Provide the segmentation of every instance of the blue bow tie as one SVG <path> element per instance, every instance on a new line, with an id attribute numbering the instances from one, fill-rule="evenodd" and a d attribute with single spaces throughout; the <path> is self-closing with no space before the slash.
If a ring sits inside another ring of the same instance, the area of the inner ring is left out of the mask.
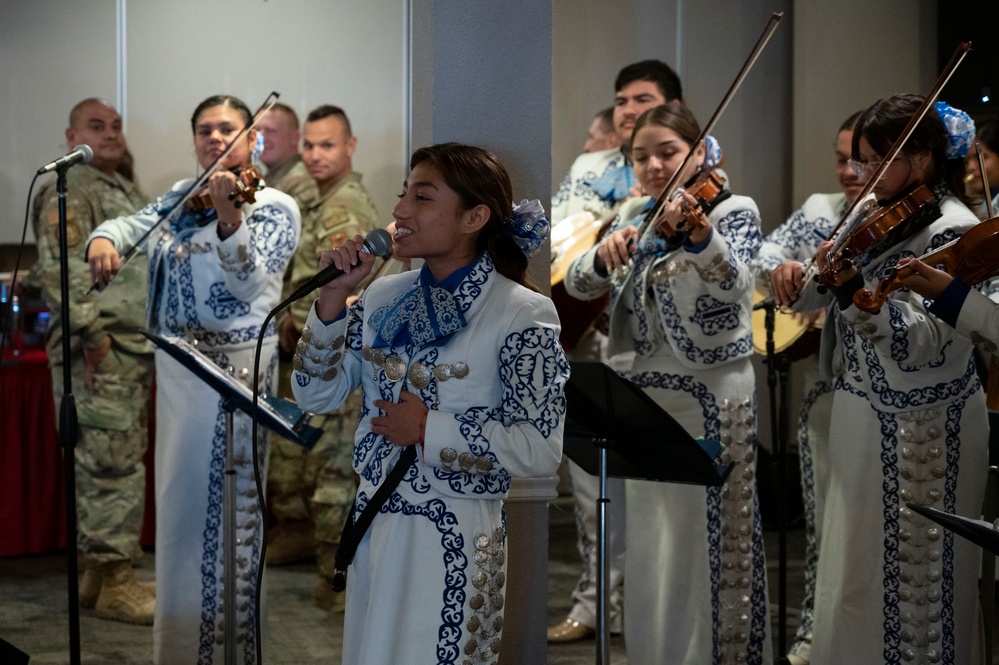
<path id="1" fill-rule="evenodd" d="M 630 196 L 630 190 L 635 179 L 633 168 L 630 164 L 624 163 L 623 165 L 606 169 L 602 175 L 590 185 L 600 200 L 613 204 Z"/>
<path id="2" fill-rule="evenodd" d="M 465 327 L 467 323 L 452 293 L 446 289 L 430 285 L 416 285 L 377 310 L 370 319 L 370 324 L 376 329 L 376 336 L 372 346 L 376 348 L 413 345 L 420 347 L 442 344 L 449 336 Z"/>

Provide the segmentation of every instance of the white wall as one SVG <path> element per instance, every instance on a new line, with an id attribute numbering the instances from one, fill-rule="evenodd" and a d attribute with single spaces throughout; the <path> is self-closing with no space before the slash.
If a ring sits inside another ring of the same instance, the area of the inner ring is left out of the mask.
<path id="1" fill-rule="evenodd" d="M 552 188 L 553 192 L 582 147 L 587 127 L 594 112 L 613 103 L 614 80 L 621 67 L 643 59 L 658 58 L 675 68 L 682 81 L 685 100 L 702 124 L 710 118 L 773 12 L 784 11 L 786 16 L 766 49 L 714 131 L 726 155 L 725 167 L 736 192 L 754 197 L 762 212 L 765 227 L 782 220 L 791 197 L 786 174 L 790 168 L 791 40 L 790 0 L 621 0 L 611 3 L 600 0 L 554 0 Z"/>
<path id="2" fill-rule="evenodd" d="M 72 0 L 33 2 L 29 0 L 0 0 L 0 243 L 19 243 L 30 181 L 39 167 L 66 152 L 64 133 L 70 108 L 81 99 L 92 96 L 115 99 L 115 5 L 113 0 L 87 3 L 85 13 L 83 3 Z"/>
<path id="3" fill-rule="evenodd" d="M 129 146 L 136 158 L 136 177 L 149 195 L 156 196 L 176 180 L 196 172 L 189 118 L 197 103 L 213 93 L 231 93 L 243 99 L 254 110 L 273 89 L 303 117 L 310 109 L 327 102 L 346 109 L 359 142 L 353 165 L 363 176 L 386 223 L 405 172 L 406 145 L 407 3 L 396 0 L 226 0 L 125 1 L 124 117 Z M 0 0 L 0 155 L 0 206 L 0 243 L 18 241 L 27 188 L 34 170 L 65 150 L 63 135 L 70 108 L 83 97 L 102 96 L 117 103 L 116 0 L 45 0 Z"/>
<path id="4" fill-rule="evenodd" d="M 878 99 L 902 92 L 926 93 L 938 76 L 936 37 L 936 2 L 932 0 L 838 0 L 834 3 L 817 0 L 800 0 L 794 4 L 793 139 L 793 200 L 800 203 L 811 193 L 839 191 L 834 172 L 834 142 L 838 128 L 849 115 L 868 106 Z"/>

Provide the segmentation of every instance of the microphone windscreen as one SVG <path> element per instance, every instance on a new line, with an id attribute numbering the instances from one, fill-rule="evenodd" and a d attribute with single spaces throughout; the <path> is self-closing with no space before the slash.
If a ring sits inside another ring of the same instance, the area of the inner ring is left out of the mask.
<path id="1" fill-rule="evenodd" d="M 389 232 L 385 229 L 378 228 L 371 231 L 365 236 L 365 245 L 370 251 L 375 256 L 384 258 L 390 255 L 392 251 L 392 238 Z"/>
<path id="2" fill-rule="evenodd" d="M 93 152 L 89 145 L 85 144 L 80 144 L 74 147 L 73 151 L 80 150 L 83 154 L 82 163 L 86 164 L 90 163 L 93 157 Z"/>

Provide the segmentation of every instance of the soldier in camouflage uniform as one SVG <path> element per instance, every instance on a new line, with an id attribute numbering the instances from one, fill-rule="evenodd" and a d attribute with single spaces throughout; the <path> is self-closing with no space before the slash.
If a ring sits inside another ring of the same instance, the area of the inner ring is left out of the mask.
<path id="1" fill-rule="evenodd" d="M 125 150 L 118 111 L 100 99 L 86 99 L 73 108 L 66 137 L 69 146 L 85 143 L 94 149 L 90 165 L 77 165 L 67 171 L 67 240 L 69 272 L 72 387 L 79 419 L 79 439 L 75 450 L 79 535 L 78 546 L 86 573 L 80 588 L 80 605 L 94 607 L 99 618 L 151 625 L 155 600 L 154 587 L 136 582 L 130 561 L 138 550 L 144 508 L 145 470 L 142 460 L 148 444 L 147 414 L 152 366 L 152 346 L 137 330 L 144 325 L 147 293 L 147 262 L 138 257 L 121 270 L 112 293 L 90 293 L 90 270 L 85 258 L 87 236 L 104 220 L 134 213 L 149 201 L 132 182 L 115 172 Z M 40 258 L 34 269 L 51 312 L 47 341 L 56 404 L 62 399 L 63 383 L 58 204 L 55 183 L 51 183 L 36 197 L 32 220 Z"/>
<path id="2" fill-rule="evenodd" d="M 268 186 L 290 195 L 298 203 L 300 210 L 305 210 L 306 204 L 317 197 L 318 193 L 315 182 L 306 169 L 299 151 L 300 134 L 298 117 L 293 108 L 278 102 L 261 119 L 257 124 L 257 129 L 264 137 L 264 148 L 259 160 L 266 168 L 265 181 Z"/>
<path id="3" fill-rule="evenodd" d="M 322 580 L 312 594 L 317 603 L 328 609 L 339 609 L 341 600 L 331 596 L 328 583 L 332 580 L 333 559 L 343 525 L 352 503 L 356 484 L 351 461 L 354 437 L 360 408 L 360 392 L 351 396 L 339 411 L 313 418 L 313 425 L 323 428 L 323 436 L 308 453 L 284 440 L 272 447 L 268 477 L 269 502 L 275 517 L 274 538 L 269 542 L 268 563 L 286 562 L 311 545 L 308 537 L 315 536 L 314 550 Z M 316 273 L 322 252 L 358 234 L 363 235 L 378 226 L 378 215 L 371 197 L 361 183 L 361 175 L 353 172 L 351 160 L 356 144 L 347 116 L 336 106 L 321 106 L 310 113 L 305 123 L 303 161 L 317 188 L 317 198 L 302 205 L 303 226 L 300 244 L 289 271 L 288 287 L 295 290 Z M 314 300 L 305 297 L 291 306 L 289 313 L 280 323 L 281 346 L 292 353 Z M 282 388 L 290 386 L 290 377 L 282 382 Z"/>

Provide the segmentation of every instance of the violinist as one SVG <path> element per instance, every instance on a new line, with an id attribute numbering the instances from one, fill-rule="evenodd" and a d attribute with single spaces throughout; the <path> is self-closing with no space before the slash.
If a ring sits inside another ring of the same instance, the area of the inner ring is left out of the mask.
<path id="1" fill-rule="evenodd" d="M 792 665 L 808 664 L 814 601 L 814 586 L 818 549 L 821 538 L 821 516 L 824 503 L 833 378 L 819 376 L 817 357 L 813 354 L 795 363 L 801 372 L 805 395 L 798 418 L 796 431 L 805 517 L 806 542 L 805 563 L 805 594 L 798 631 L 787 657 Z M 835 143 L 836 173 L 841 192 L 812 194 L 786 221 L 765 239 L 753 264 L 758 273 L 758 280 L 765 283 L 765 291 L 769 292 L 770 271 L 788 260 L 804 261 L 813 255 L 822 241 L 828 238 L 834 227 L 847 208 L 860 193 L 865 184 L 849 166 L 854 125 L 861 114 L 859 110 L 845 120 L 838 130 Z M 802 325 L 810 326 L 820 320 L 825 310 L 797 314 Z"/>
<path id="2" fill-rule="evenodd" d="M 617 147 L 584 153 L 576 159 L 552 200 L 552 227 L 563 221 L 569 224 L 574 216 L 588 211 L 598 218 L 613 216 L 613 210 L 633 194 L 637 184 L 628 151 L 635 122 L 644 111 L 662 104 L 676 103 L 682 101 L 682 85 L 673 68 L 658 60 L 646 60 L 624 66 L 616 76 L 612 121 L 618 141 Z M 598 478 L 587 473 L 571 460 L 567 460 L 573 495 L 578 533 L 577 548 L 585 567 L 572 593 L 572 607 L 567 617 L 547 630 L 548 642 L 570 642 L 594 636 L 596 623 L 597 535 L 596 499 L 599 495 Z M 565 335 L 579 339 L 573 348 L 566 345 L 574 360 L 609 360 L 604 351 L 606 340 L 601 323 L 594 324 L 594 310 L 599 314 L 602 308 L 598 305 L 581 316 L 577 311 L 580 306 L 567 296 L 562 284 L 553 284 L 553 295 Z M 612 478 L 608 480 L 607 493 L 610 498 L 607 543 L 610 566 L 608 589 L 615 590 L 622 585 L 625 531 L 624 489 L 621 480 Z M 616 633 L 621 631 L 620 594 L 612 593 L 609 600 L 611 607 L 611 630 Z"/>
<path id="3" fill-rule="evenodd" d="M 143 249 L 149 257 L 151 275 L 146 324 L 161 334 L 186 338 L 222 367 L 233 367 L 235 376 L 251 385 L 254 349 L 265 315 L 279 302 L 284 271 L 298 243 L 301 222 L 298 207 L 288 195 L 265 187 L 241 204 L 229 194 L 238 189 L 235 171 L 249 166 L 257 132 L 240 133 L 251 121 L 251 111 L 236 97 L 216 95 L 201 102 L 191 118 L 196 158 L 203 168 L 209 167 L 238 135 L 231 151 L 207 181 L 211 207 L 198 212 L 183 210 L 171 226 L 151 233 Z M 154 664 L 221 662 L 224 645 L 222 595 L 222 500 L 226 426 L 220 395 L 162 350 L 155 351 L 157 383 L 156 416 L 156 540 L 158 592 L 154 621 Z M 253 473 L 250 422 L 243 413 L 234 413 L 234 453 L 236 460 L 238 598 L 246 600 L 237 609 L 239 661 L 255 660 L 254 596 L 262 530 Z M 89 237 L 88 258 L 94 284 L 108 285 L 125 252 L 179 202 L 191 181 L 183 180 L 138 213 L 104 222 Z M 276 371 L 277 329 L 273 325 L 265 333 L 259 383 L 270 393 Z M 259 442 L 260 459 L 266 459 L 263 439 Z"/>
<path id="4" fill-rule="evenodd" d="M 724 184 L 710 200 L 685 191 L 673 197 L 641 238 L 636 226 L 655 202 L 648 196 L 627 201 L 606 239 L 572 263 L 565 282 L 572 296 L 589 300 L 611 291 L 609 353 L 635 352 L 634 363 L 625 375 L 668 411 L 692 435 L 723 441 L 726 447 L 718 461 L 735 465 L 724 486 L 713 488 L 627 479 L 626 484 L 628 528 L 625 561 L 625 635 L 631 664 L 771 662 L 765 564 L 755 479 L 755 410 L 750 317 L 754 279 L 749 263 L 762 243 L 757 205 L 748 197 L 733 195 Z M 696 190 L 721 157 L 698 142 L 701 127 L 686 106 L 670 105 L 647 110 L 637 121 L 630 145 L 638 179 L 645 192 L 659 193 L 691 150 L 691 171 L 680 180 Z M 680 224 L 693 228 L 686 237 L 676 238 Z"/>
<path id="5" fill-rule="evenodd" d="M 975 207 L 980 219 L 985 219 L 987 215 L 986 195 L 991 201 L 994 214 L 999 214 L 999 121 L 992 120 L 984 123 L 979 126 L 976 133 L 975 141 L 970 148 L 965 161 L 966 174 L 965 178 L 969 194 L 977 199 L 981 199 L 981 203 Z M 978 160 L 979 145 L 985 166 L 986 180 L 989 186 L 989 190 L 986 194 Z"/>
<path id="6" fill-rule="evenodd" d="M 899 278 L 903 286 L 933 301 L 928 310 L 971 340 L 977 346 L 987 353 L 996 354 L 999 349 L 999 307 L 994 299 L 999 297 L 999 289 L 992 290 L 992 298 L 973 288 L 958 277 L 953 277 L 945 271 L 929 266 L 917 257 L 900 261 L 900 268 L 907 267 L 911 272 Z M 993 279 L 989 284 L 996 285 L 997 280 Z"/>
<path id="7" fill-rule="evenodd" d="M 842 256 L 826 256 L 833 243 L 824 242 L 815 258 L 831 286 L 823 296 L 814 281 L 801 290 L 801 264 L 787 262 L 772 272 L 773 292 L 778 305 L 790 305 L 802 290 L 795 307 L 807 309 L 831 300 L 835 338 L 822 355 L 835 382 L 828 459 L 828 481 L 816 580 L 811 662 L 977 662 L 977 553 L 972 545 L 945 532 L 904 506 L 909 501 L 963 515 L 978 514 L 983 501 L 988 431 L 984 395 L 972 361 L 972 343 L 926 311 L 927 301 L 906 291 L 895 291 L 877 315 L 861 311 L 852 303 L 855 292 L 866 285 L 870 289 L 904 257 L 919 255 L 965 233 L 978 221 L 962 200 L 963 158 L 975 130 L 966 115 L 939 101 L 920 122 L 872 190 L 881 208 L 869 214 L 870 219 L 884 220 L 888 212 L 900 209 L 910 194 L 925 189 L 929 200 L 884 229 L 882 235 L 845 263 Z M 865 177 L 874 172 L 923 103 L 918 95 L 899 95 L 878 101 L 859 117 L 852 143 L 853 166 Z"/>

